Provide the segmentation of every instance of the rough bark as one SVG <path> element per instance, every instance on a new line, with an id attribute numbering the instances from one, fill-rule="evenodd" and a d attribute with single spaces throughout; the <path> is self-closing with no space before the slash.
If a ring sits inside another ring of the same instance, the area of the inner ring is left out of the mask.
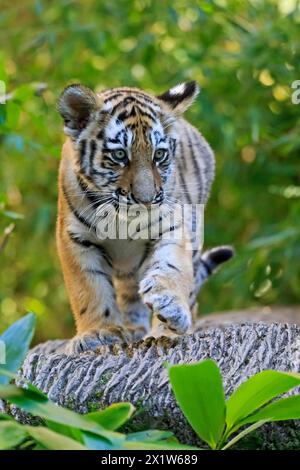
<path id="1" fill-rule="evenodd" d="M 236 387 L 252 375 L 262 370 L 271 369 L 290 371 L 300 371 L 300 327 L 289 324 L 250 323 L 227 325 L 224 317 L 220 316 L 204 330 L 205 318 L 199 322 L 193 334 L 172 339 L 164 337 L 156 339 L 149 339 L 131 346 L 102 347 L 97 353 L 86 353 L 76 356 L 66 356 L 63 351 L 67 341 L 50 341 L 34 348 L 29 354 L 21 371 L 21 375 L 45 392 L 55 402 L 83 413 L 99 407 L 104 407 L 114 402 L 129 401 L 135 405 L 139 412 L 131 424 L 131 429 L 149 428 L 172 429 L 182 442 L 197 443 L 196 438 L 177 405 L 169 385 L 165 362 L 172 364 L 195 362 L 207 358 L 212 358 L 217 362 L 222 372 L 226 396 L 230 395 Z M 300 427 L 298 422 L 289 422 L 284 424 L 266 425 L 249 439 L 243 442 L 242 446 L 264 449 L 281 448 L 300 448 Z"/>

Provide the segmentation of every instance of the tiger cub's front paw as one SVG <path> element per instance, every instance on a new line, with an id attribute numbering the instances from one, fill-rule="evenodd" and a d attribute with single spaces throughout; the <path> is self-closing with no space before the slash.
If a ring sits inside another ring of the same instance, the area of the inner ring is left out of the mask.
<path id="1" fill-rule="evenodd" d="M 127 330 L 121 327 L 117 326 L 108 326 L 104 328 L 97 330 L 90 330 L 84 333 L 77 335 L 69 341 L 65 349 L 65 353 L 69 355 L 79 354 L 88 351 L 95 351 L 100 347 L 106 345 L 110 345 L 118 343 L 127 343 L 131 341 L 131 333 Z"/>
<path id="2" fill-rule="evenodd" d="M 191 326 L 191 313 L 189 307 L 182 302 L 177 294 L 173 292 L 169 292 L 161 285 L 157 283 L 155 278 L 148 277 L 141 281 L 139 291 L 144 303 L 148 306 L 161 322 L 163 322 L 168 329 L 178 334 L 183 334 L 187 332 Z"/>

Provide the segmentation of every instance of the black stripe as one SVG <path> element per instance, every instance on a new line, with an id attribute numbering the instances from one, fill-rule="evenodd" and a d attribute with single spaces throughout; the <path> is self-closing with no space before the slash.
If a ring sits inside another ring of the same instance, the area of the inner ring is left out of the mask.
<path id="1" fill-rule="evenodd" d="M 96 139 L 103 140 L 105 136 L 105 134 L 104 129 L 101 129 L 98 133 L 96 137 L 98 138 Z"/>
<path id="2" fill-rule="evenodd" d="M 105 202 L 107 202 L 107 196 L 105 196 L 103 201 L 103 195 L 95 191 L 91 190 L 84 180 L 81 178 L 79 174 L 77 174 L 76 177 L 81 190 L 84 194 L 85 197 L 91 202 L 93 210 L 94 209 L 96 209 Z"/>
<path id="3" fill-rule="evenodd" d="M 85 272 L 92 275 L 97 276 L 101 276 L 105 277 L 107 281 L 108 281 L 111 286 L 113 285 L 112 282 L 110 275 L 105 272 L 98 269 L 86 269 Z"/>
<path id="4" fill-rule="evenodd" d="M 152 243 L 150 242 L 148 242 L 145 247 L 145 249 L 142 257 L 137 269 L 140 269 L 143 264 L 149 255 L 151 251 L 152 247 Z"/>
<path id="5" fill-rule="evenodd" d="M 180 227 L 180 223 L 179 225 L 172 226 L 167 229 L 163 231 L 160 230 L 158 235 L 158 239 L 159 238 L 163 237 L 161 236 L 168 232 L 172 232 L 179 228 Z"/>
<path id="6" fill-rule="evenodd" d="M 174 158 L 176 154 L 177 144 L 177 140 L 175 138 L 171 138 L 170 141 L 172 155 Z"/>
<path id="7" fill-rule="evenodd" d="M 89 161 L 89 165 L 90 173 L 93 170 L 94 160 L 97 148 L 97 145 L 95 140 L 93 138 L 90 142 L 90 150 Z"/>
<path id="8" fill-rule="evenodd" d="M 196 179 L 198 175 L 201 175 L 201 170 L 199 165 L 197 161 L 197 157 L 196 157 L 191 139 L 190 133 L 187 131 L 188 144 L 190 151 L 191 158 L 195 173 Z M 201 192 L 201 198 L 199 194 L 200 189 L 198 184 L 197 186 L 198 193 L 197 195 L 198 199 L 202 200 L 202 189 Z"/>
<path id="9" fill-rule="evenodd" d="M 207 271 L 208 275 L 211 275 L 213 271 L 210 265 L 202 258 L 200 258 L 200 260 L 203 265 Z"/>
<path id="10" fill-rule="evenodd" d="M 85 239 L 84 239 L 79 235 L 72 232 L 68 231 L 68 234 L 71 240 L 75 243 L 82 246 L 87 248 L 94 247 L 98 247 L 97 245 Z"/>
<path id="11" fill-rule="evenodd" d="M 111 257 L 109 255 L 105 249 L 101 246 L 97 246 L 97 247 L 99 250 L 103 258 L 106 262 L 108 265 L 108 266 L 112 268 L 113 266 Z"/>
<path id="12" fill-rule="evenodd" d="M 71 202 L 67 192 L 64 186 L 62 186 L 63 193 L 68 205 L 70 210 L 72 213 L 77 219 L 77 220 L 90 229 L 93 229 L 94 231 L 94 227 L 91 223 L 78 213 L 78 212 L 73 206 Z"/>
<path id="13" fill-rule="evenodd" d="M 135 97 L 131 97 L 129 100 L 127 96 L 125 99 L 116 104 L 113 108 L 111 112 L 114 115 L 119 108 L 123 106 L 127 106 L 131 101 L 133 105 L 131 111 L 127 114 L 127 118 L 129 118 L 135 116 L 137 110 L 140 115 L 145 116 L 149 118 L 153 121 L 156 121 L 157 118 L 153 110 L 147 104 L 142 102 Z M 148 109 L 143 109 L 146 108 Z"/>
<path id="14" fill-rule="evenodd" d="M 122 142 L 117 138 L 107 138 L 105 141 L 103 148 L 104 150 L 107 149 L 108 149 L 107 144 L 107 142 L 115 144 L 119 144 L 122 145 Z M 114 150 L 113 148 L 112 150 Z"/>
<path id="15" fill-rule="evenodd" d="M 184 191 L 183 195 L 183 199 L 186 198 L 188 203 L 191 204 L 192 204 L 192 200 L 190 195 L 188 191 L 187 184 L 185 180 L 183 175 L 182 170 L 179 166 L 178 169 L 178 171 L 181 184 L 183 187 Z"/>
<path id="16" fill-rule="evenodd" d="M 85 269 L 85 273 L 86 272 L 90 274 L 97 275 L 108 276 L 108 274 L 98 269 Z"/>
<path id="17" fill-rule="evenodd" d="M 101 176 L 103 178 L 107 178 L 105 179 L 111 178 L 111 182 L 112 180 L 113 182 L 117 179 L 118 175 L 115 175 L 113 171 L 111 170 L 107 171 L 106 169 L 103 169 L 103 171 L 95 169 L 93 169 L 92 174 L 95 175 Z"/>
<path id="18" fill-rule="evenodd" d="M 125 110 L 121 112 L 117 117 L 117 119 L 122 120 L 120 121 L 124 121 L 128 116 L 128 112 Z"/>
<path id="19" fill-rule="evenodd" d="M 120 141 L 120 137 L 121 135 L 125 136 L 126 131 L 123 129 L 119 131 L 118 131 L 117 135 L 116 133 L 115 139 L 119 139 Z"/>
<path id="20" fill-rule="evenodd" d="M 111 316 L 110 315 L 110 313 L 109 309 L 106 309 L 104 312 L 104 316 L 107 317 Z"/>
<path id="21" fill-rule="evenodd" d="M 158 106 L 149 96 L 145 94 L 140 91 L 133 90 L 129 88 L 130 89 L 125 89 L 121 90 L 114 94 L 105 98 L 104 103 L 120 97 L 122 95 L 120 94 L 129 93 L 131 94 L 131 96 L 139 97 L 145 100 L 152 108 L 155 113 L 155 109 L 153 108 L 153 104 L 154 106 L 156 105 Z"/>
<path id="22" fill-rule="evenodd" d="M 84 139 L 80 141 L 80 145 L 79 154 L 80 159 L 79 162 L 82 169 L 84 169 L 85 165 L 85 161 L 84 163 L 86 153 L 86 149 L 87 143 L 86 139 Z"/>
<path id="23" fill-rule="evenodd" d="M 149 119 L 155 123 L 156 121 L 156 117 L 148 112 L 147 111 L 143 110 L 138 106 L 137 105 L 138 112 L 140 116 L 149 118 Z M 129 113 L 128 118 L 131 117 L 131 113 L 130 115 Z"/>
<path id="24" fill-rule="evenodd" d="M 152 288 L 151 286 L 149 287 L 141 293 L 143 294 L 143 295 L 149 292 Z"/>
<path id="25" fill-rule="evenodd" d="M 171 263 L 167 263 L 167 266 L 170 267 L 170 268 L 175 270 L 180 273 L 181 272 L 179 268 L 178 268 L 172 264 Z"/>
<path id="26" fill-rule="evenodd" d="M 98 252 L 99 251 L 103 258 L 110 267 L 112 267 L 112 262 L 110 257 L 104 249 L 104 248 L 99 245 L 98 245 L 80 237 L 80 236 L 71 232 L 68 232 L 70 239 L 75 243 L 84 247 L 88 248 L 92 247 L 97 248 Z M 107 274 L 99 270 L 85 270 L 88 272 L 94 274 L 104 274 L 102 275 L 108 276 Z"/>
<path id="27" fill-rule="evenodd" d="M 88 248 L 92 247 L 97 249 L 99 251 L 103 258 L 105 260 L 109 267 L 113 267 L 111 258 L 103 247 L 90 241 L 83 238 L 79 235 L 69 231 L 68 234 L 71 240 L 75 243 L 81 246 Z M 94 274 L 100 274 L 102 273 L 106 275 L 106 274 L 101 271 L 95 270 L 86 270 L 89 272 L 94 272 Z"/>
<path id="28" fill-rule="evenodd" d="M 178 160 L 180 167 L 182 164 L 182 168 L 186 171 L 187 170 L 187 166 L 186 157 L 184 154 L 182 141 L 180 139 L 179 142 L 179 151 Z"/>
<path id="29" fill-rule="evenodd" d="M 126 105 L 128 102 L 128 97 L 125 97 L 116 104 L 115 104 L 111 110 L 111 114 L 114 115 L 119 108 L 123 106 L 127 106 Z"/>

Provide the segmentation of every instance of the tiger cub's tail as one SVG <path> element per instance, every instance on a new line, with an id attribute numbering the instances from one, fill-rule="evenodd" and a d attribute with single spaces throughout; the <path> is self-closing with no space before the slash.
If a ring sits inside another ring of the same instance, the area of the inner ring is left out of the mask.
<path id="1" fill-rule="evenodd" d="M 195 257 L 193 258 L 194 268 L 194 274 L 195 284 L 194 291 L 190 298 L 190 307 L 193 308 L 195 304 L 198 293 L 204 283 L 210 275 L 218 269 L 220 265 L 232 258 L 234 255 L 234 251 L 233 247 L 228 245 L 223 246 L 215 247 L 204 252 L 203 253 L 197 252 Z"/>

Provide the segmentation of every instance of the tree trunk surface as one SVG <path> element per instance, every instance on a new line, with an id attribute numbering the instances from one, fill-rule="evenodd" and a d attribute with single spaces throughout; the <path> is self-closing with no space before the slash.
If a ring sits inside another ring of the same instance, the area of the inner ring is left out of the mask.
<path id="1" fill-rule="evenodd" d="M 65 356 L 64 351 L 66 340 L 49 341 L 36 347 L 30 351 L 20 372 L 20 376 L 28 380 L 48 395 L 50 399 L 59 404 L 83 413 L 104 407 L 115 402 L 130 401 L 138 410 L 129 426 L 130 431 L 151 428 L 172 430 L 182 443 L 200 444 L 179 408 L 170 387 L 165 363 L 173 364 L 190 363 L 209 358 L 215 360 L 221 369 L 225 392 L 227 397 L 244 381 L 257 372 L 268 369 L 300 372 L 300 327 L 295 324 L 262 322 L 257 320 L 258 316 L 253 314 L 254 323 L 239 323 L 227 324 L 226 315 L 214 315 L 212 320 L 204 318 L 198 322 L 194 334 L 173 338 L 150 338 L 129 346 L 118 345 L 101 347 L 96 353 L 85 353 L 75 356 Z M 267 449 L 300 449 L 300 425 L 298 421 L 290 421 L 280 424 L 268 424 L 241 442 L 238 448 Z"/>

